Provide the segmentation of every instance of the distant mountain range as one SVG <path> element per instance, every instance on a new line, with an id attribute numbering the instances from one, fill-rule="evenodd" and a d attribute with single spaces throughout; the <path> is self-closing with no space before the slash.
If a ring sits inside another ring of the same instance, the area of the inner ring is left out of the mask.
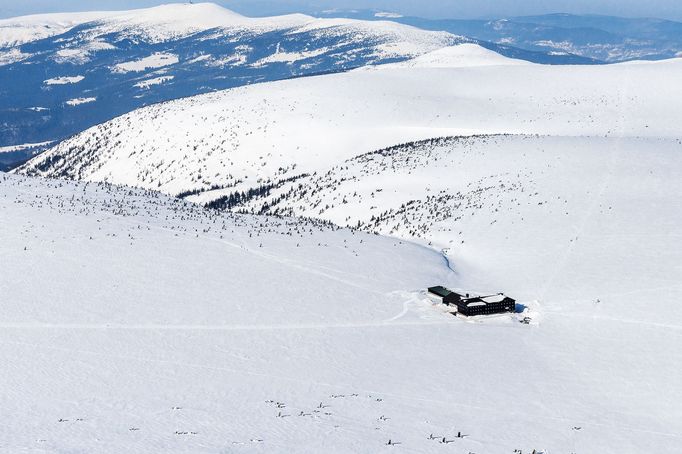
<path id="1" fill-rule="evenodd" d="M 554 14 L 491 19 L 487 20 L 428 19 L 416 17 L 406 17 L 394 13 L 366 10 L 343 11 L 336 10 L 318 13 L 322 16 L 349 17 L 367 20 L 389 20 L 418 27 L 427 30 L 437 30 L 464 35 L 470 38 L 526 51 L 554 55 L 570 55 L 583 58 L 594 63 L 613 63 L 632 60 L 657 60 L 677 57 L 682 51 L 682 23 L 668 20 L 649 18 L 629 18 L 595 15 Z M 520 53 L 517 58 L 526 58 Z M 576 59 L 576 63 L 585 63 Z"/>

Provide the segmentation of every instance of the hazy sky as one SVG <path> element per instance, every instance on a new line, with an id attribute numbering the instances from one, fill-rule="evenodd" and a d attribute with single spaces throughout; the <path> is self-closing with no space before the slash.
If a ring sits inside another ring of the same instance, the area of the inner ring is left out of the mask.
<path id="1" fill-rule="evenodd" d="M 215 2 L 244 14 L 255 15 L 279 14 L 289 12 L 304 12 L 308 13 L 333 8 L 374 8 L 425 17 L 460 18 L 497 17 L 555 12 L 560 12 L 656 17 L 677 20 L 682 20 L 682 0 L 489 0 L 213 0 Z M 0 17 L 6 17 L 43 12 L 129 9 L 173 2 L 172 0 L 0 0 Z"/>

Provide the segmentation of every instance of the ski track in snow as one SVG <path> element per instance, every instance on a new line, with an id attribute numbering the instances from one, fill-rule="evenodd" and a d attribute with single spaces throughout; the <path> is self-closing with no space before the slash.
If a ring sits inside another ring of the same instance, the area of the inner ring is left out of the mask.
<path id="1" fill-rule="evenodd" d="M 542 300 L 547 298 L 549 290 L 552 286 L 557 278 L 564 272 L 569 260 L 585 231 L 588 224 L 592 219 L 612 179 L 612 169 L 618 157 L 619 151 L 618 147 L 613 147 L 610 152 L 609 165 L 605 170 L 603 179 L 597 189 L 596 194 L 592 199 L 585 212 L 578 224 L 574 226 L 574 231 L 573 240 L 570 242 L 561 258 L 557 262 L 554 271 L 547 281 L 540 293 Z"/>
<path id="2" fill-rule="evenodd" d="M 312 274 L 331 279 L 343 284 L 355 287 L 374 294 L 383 294 L 370 287 L 362 286 L 351 280 L 341 278 L 330 273 L 326 273 L 314 268 L 308 267 L 284 258 L 265 253 L 252 248 L 247 247 L 245 243 L 239 244 L 218 238 L 210 237 L 201 237 L 205 241 L 215 242 L 236 249 L 242 250 L 258 257 L 271 261 Z M 162 227 L 155 225 L 143 223 L 134 223 L 144 225 L 147 227 L 176 234 L 177 232 L 171 229 Z M 133 222 L 129 222 L 129 225 L 133 226 Z M 110 217 L 114 215 L 109 214 Z"/>

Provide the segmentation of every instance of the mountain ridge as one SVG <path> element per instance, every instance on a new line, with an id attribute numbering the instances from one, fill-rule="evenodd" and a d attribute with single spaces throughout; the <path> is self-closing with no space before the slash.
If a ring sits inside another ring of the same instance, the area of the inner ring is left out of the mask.
<path id="1" fill-rule="evenodd" d="M 38 39 L 21 45 L 0 50 L 0 111 L 6 126 L 0 129 L 0 147 L 18 146 L 59 140 L 137 108 L 159 102 L 232 87 L 311 74 L 343 71 L 360 66 L 401 61 L 438 48 L 470 40 L 442 32 L 424 31 L 392 22 L 371 22 L 343 19 L 319 19 L 298 15 L 275 18 L 245 18 L 211 4 L 185 4 L 146 10 L 145 14 L 125 13 L 78 25 L 47 38 L 38 33 Z M 184 14 L 184 10 L 199 12 L 194 15 Z"/>

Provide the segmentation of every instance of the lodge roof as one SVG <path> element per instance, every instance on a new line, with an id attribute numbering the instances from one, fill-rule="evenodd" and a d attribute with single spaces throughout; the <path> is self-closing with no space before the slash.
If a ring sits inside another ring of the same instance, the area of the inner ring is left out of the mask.
<path id="1" fill-rule="evenodd" d="M 507 302 L 516 302 L 502 293 L 500 293 L 486 296 L 465 294 L 465 295 L 452 291 L 442 286 L 436 286 L 428 288 L 428 292 L 441 297 L 446 304 L 455 304 L 459 306 L 474 307 L 480 307 L 490 305 L 494 305 Z"/>
<path id="2" fill-rule="evenodd" d="M 500 294 L 493 295 L 480 297 L 481 300 L 487 303 L 496 303 L 504 301 L 507 297 L 504 294 L 500 293 Z"/>

